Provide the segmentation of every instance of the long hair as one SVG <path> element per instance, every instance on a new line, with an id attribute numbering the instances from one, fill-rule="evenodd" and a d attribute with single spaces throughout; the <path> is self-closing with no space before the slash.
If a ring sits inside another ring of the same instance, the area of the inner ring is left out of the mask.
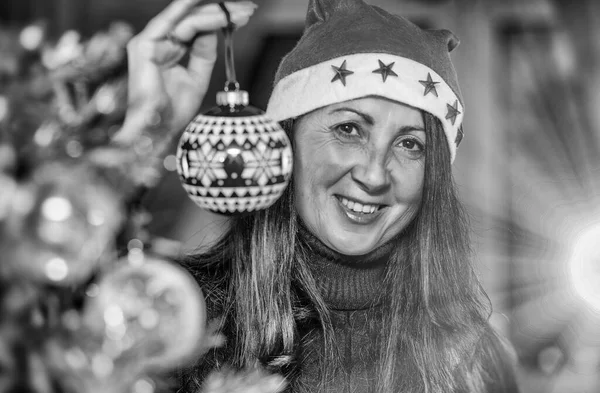
<path id="1" fill-rule="evenodd" d="M 486 348 L 481 349 L 483 338 L 490 337 L 489 318 L 491 306 L 473 271 L 470 261 L 469 234 L 466 216 L 456 194 L 450 166 L 450 154 L 441 124 L 434 116 L 424 112 L 427 141 L 422 202 L 416 218 L 395 240 L 395 247 L 386 269 L 387 303 L 385 322 L 380 333 L 385 343 L 381 352 L 378 386 L 379 392 L 484 392 L 485 381 L 501 373 L 488 372 L 487 361 L 499 363 L 507 361 L 495 353 L 502 350 L 494 336 L 486 342 Z M 304 257 L 296 239 L 298 228 L 292 183 L 281 199 L 268 209 L 251 215 L 234 218 L 222 239 L 205 253 L 188 258 L 184 263 L 197 278 L 205 293 L 212 316 L 221 315 L 223 331 L 228 339 L 227 347 L 209 353 L 197 367 L 185 373 L 184 383 L 196 390 L 206 372 L 225 363 L 241 368 L 259 362 L 271 369 L 283 373 L 293 382 L 295 375 L 301 371 L 301 350 L 307 339 L 306 326 L 322 330 L 326 356 L 335 357 L 329 313 L 310 272 L 308 258 Z M 291 136 L 292 122 L 283 122 L 283 126 Z M 491 356 L 477 356 L 485 351 L 492 352 Z M 502 369 L 502 365 L 494 365 L 491 369 Z"/>
<path id="2" fill-rule="evenodd" d="M 303 256 L 296 244 L 298 225 L 293 197 L 293 181 L 280 199 L 267 209 L 252 214 L 233 217 L 226 232 L 218 242 L 203 253 L 189 256 L 180 262 L 194 275 L 202 288 L 206 299 L 209 318 L 220 318 L 222 331 L 227 337 L 226 347 L 211 351 L 197 365 L 180 373 L 180 381 L 184 386 L 184 391 L 197 391 L 208 371 L 226 364 L 237 368 L 252 367 L 258 362 L 272 371 L 284 373 L 289 380 L 299 371 L 298 363 L 301 343 L 311 338 L 299 326 L 322 329 L 324 344 L 330 351 L 333 347 L 329 314 L 308 266 L 308 259 Z M 284 128 L 291 135 L 291 123 L 283 123 Z"/>
<path id="3" fill-rule="evenodd" d="M 482 391 L 477 375 L 472 375 L 464 366 L 473 355 L 482 336 L 486 333 L 491 307 L 490 303 L 474 273 L 470 260 L 470 243 L 467 216 L 457 196 L 451 170 L 450 155 L 443 129 L 438 119 L 425 112 L 424 120 L 427 137 L 424 182 L 421 207 L 418 215 L 402 235 L 402 239 L 397 242 L 396 251 L 388 266 L 385 279 L 389 294 L 388 311 L 386 315 L 387 342 L 385 350 L 381 353 L 380 391 L 418 391 L 429 392 Z M 404 370 L 398 370 L 398 364 L 404 364 Z"/>

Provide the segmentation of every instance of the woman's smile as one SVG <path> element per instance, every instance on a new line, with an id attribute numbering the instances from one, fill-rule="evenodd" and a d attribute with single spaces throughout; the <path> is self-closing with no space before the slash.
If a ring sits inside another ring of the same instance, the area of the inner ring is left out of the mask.
<path id="1" fill-rule="evenodd" d="M 335 199 L 341 211 L 343 216 L 347 217 L 350 222 L 355 224 L 366 225 L 370 224 L 377 220 L 383 213 L 385 206 L 381 204 L 370 203 L 357 201 L 357 200 L 338 195 L 335 195 Z"/>

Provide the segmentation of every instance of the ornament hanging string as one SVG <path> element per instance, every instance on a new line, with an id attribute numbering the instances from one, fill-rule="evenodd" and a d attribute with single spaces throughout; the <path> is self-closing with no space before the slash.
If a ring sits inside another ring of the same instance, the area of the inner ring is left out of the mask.
<path id="1" fill-rule="evenodd" d="M 227 80 L 225 84 L 224 91 L 231 91 L 230 88 L 233 84 L 235 91 L 239 91 L 239 85 L 236 76 L 234 60 L 233 37 L 233 33 L 235 29 L 235 24 L 231 20 L 231 16 L 229 11 L 223 2 L 219 2 L 218 4 L 225 14 L 227 22 L 227 26 L 222 29 L 224 36 L 225 54 L 226 76 Z"/>

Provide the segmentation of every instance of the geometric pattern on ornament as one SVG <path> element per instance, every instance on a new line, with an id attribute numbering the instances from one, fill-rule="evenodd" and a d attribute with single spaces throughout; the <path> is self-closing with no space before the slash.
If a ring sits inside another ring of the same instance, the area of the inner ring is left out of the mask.
<path id="1" fill-rule="evenodd" d="M 235 142 L 240 146 L 245 146 L 243 145 L 247 142 L 254 144 L 258 141 L 258 139 L 257 135 L 253 134 L 242 134 L 238 135 L 235 135 L 234 138 Z"/>
<path id="2" fill-rule="evenodd" d="M 264 124 L 261 123 L 257 123 L 252 125 L 257 133 L 263 133 L 265 131 L 265 127 Z"/>
<path id="3" fill-rule="evenodd" d="M 259 197 L 245 198 L 242 200 L 215 200 L 215 204 L 216 204 L 219 210 L 224 211 L 234 212 L 240 210 L 248 211 L 252 211 L 263 207 L 273 202 L 277 198 L 274 196 L 257 196 Z"/>
<path id="4" fill-rule="evenodd" d="M 248 211 L 252 211 L 271 204 L 276 200 L 278 196 L 276 193 L 272 195 L 264 195 L 253 197 L 249 197 L 232 199 L 203 197 L 191 197 L 194 202 L 200 207 L 215 211 L 225 212 Z"/>
<path id="5" fill-rule="evenodd" d="M 210 186 L 215 179 L 227 179 L 227 174 L 224 168 L 224 163 L 219 159 L 221 155 L 215 150 L 208 144 L 203 144 L 200 149 L 187 151 L 187 159 L 189 170 L 189 176 L 193 179 L 199 180 L 202 185 L 206 187 Z"/>
<path id="6" fill-rule="evenodd" d="M 281 175 L 281 157 L 279 149 L 272 149 L 261 139 L 251 151 L 243 151 L 242 154 L 245 163 L 245 167 L 241 175 L 245 179 L 251 178 L 257 183 L 262 186 L 264 186 L 268 183 L 270 179 Z"/>
<path id="7" fill-rule="evenodd" d="M 205 139 L 204 135 L 193 133 L 187 133 L 183 135 L 185 135 L 187 140 L 185 141 L 189 144 L 192 145 L 196 144 L 200 146 Z"/>
<path id="8" fill-rule="evenodd" d="M 287 182 L 285 182 L 275 184 L 257 187 L 205 187 L 187 184 L 183 184 L 186 191 L 191 197 L 200 198 L 204 198 L 212 200 L 221 198 L 220 195 L 237 200 L 241 201 L 259 196 L 278 195 L 287 187 Z"/>
<path id="9" fill-rule="evenodd" d="M 217 146 L 224 136 L 225 135 L 220 135 L 210 134 L 208 135 L 207 136 L 208 142 L 209 142 L 211 146 Z"/>
<path id="10" fill-rule="evenodd" d="M 272 130 L 268 130 L 268 132 L 263 132 L 258 134 L 260 139 L 265 143 L 269 143 L 272 139 L 271 134 Z"/>
<path id="11" fill-rule="evenodd" d="M 289 140 L 286 133 L 283 130 L 279 129 L 274 129 L 269 131 L 269 134 L 273 140 L 277 142 L 282 142 L 280 143 L 288 145 L 285 143 Z"/>
<path id="12" fill-rule="evenodd" d="M 205 197 L 207 194 L 207 188 L 203 187 L 199 187 L 197 186 L 184 183 L 183 186 L 187 193 L 190 197 L 196 197 L 194 198 Z"/>
<path id="13" fill-rule="evenodd" d="M 215 199 L 199 197 L 190 197 L 199 207 L 215 211 L 225 212 L 232 211 L 227 204 Z"/>
<path id="14" fill-rule="evenodd" d="M 233 128 L 233 132 L 231 133 L 238 135 L 242 135 L 246 133 L 248 129 L 251 129 L 255 126 L 251 125 L 235 125 Z"/>
<path id="15" fill-rule="evenodd" d="M 251 198 L 259 195 L 262 193 L 267 193 L 271 192 L 271 187 L 267 186 L 263 186 L 265 187 L 244 187 L 236 188 L 235 190 L 236 198 L 241 200 L 245 198 Z"/>
<path id="16" fill-rule="evenodd" d="M 268 195 L 274 193 L 274 188 L 278 185 L 267 185 L 263 186 L 243 187 L 226 187 L 208 188 L 208 193 L 215 198 L 219 198 L 220 193 L 221 194 L 228 198 L 231 198 L 237 200 L 242 200 L 246 198 L 251 198 L 262 195 Z"/>

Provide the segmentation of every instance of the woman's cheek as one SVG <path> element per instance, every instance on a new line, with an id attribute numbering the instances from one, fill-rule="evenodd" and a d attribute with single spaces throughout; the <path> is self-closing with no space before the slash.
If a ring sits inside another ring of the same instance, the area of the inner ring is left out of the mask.
<path id="1" fill-rule="evenodd" d="M 422 197 L 423 187 L 423 176 L 422 172 L 412 173 L 408 172 L 403 175 L 396 177 L 393 184 L 395 198 L 398 203 L 420 205 Z M 397 178 L 401 177 L 401 179 Z"/>
<path id="2" fill-rule="evenodd" d="M 316 156 L 320 166 L 320 168 L 328 168 L 342 170 L 352 165 L 356 158 L 362 154 L 361 150 L 354 146 L 340 143 L 336 141 L 325 146 L 321 150 Z"/>

